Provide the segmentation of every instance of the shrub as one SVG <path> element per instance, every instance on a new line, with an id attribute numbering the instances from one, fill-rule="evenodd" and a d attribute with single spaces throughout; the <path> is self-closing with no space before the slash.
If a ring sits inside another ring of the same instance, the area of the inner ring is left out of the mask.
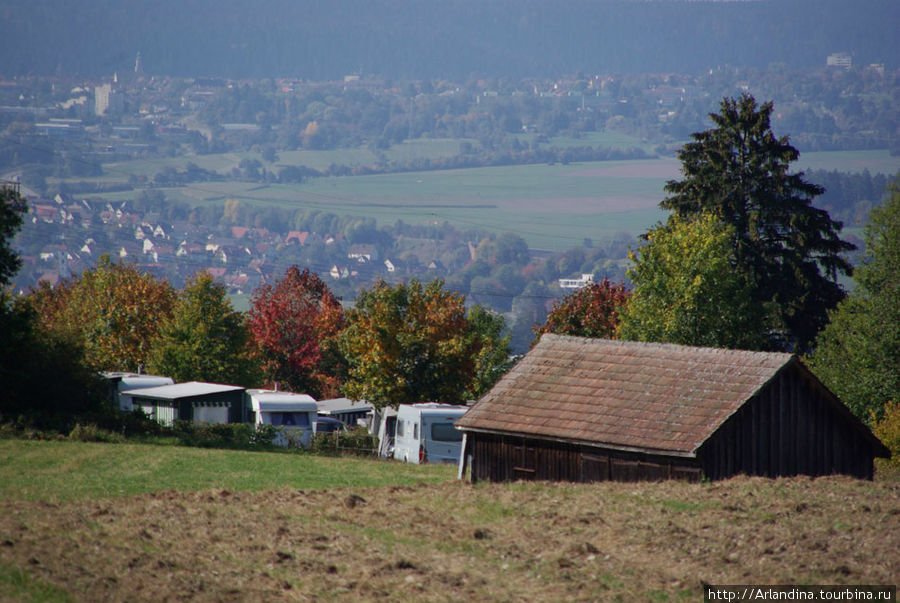
<path id="1" fill-rule="evenodd" d="M 57 441 L 66 439 L 65 435 L 50 429 L 46 430 L 34 428 L 28 418 L 21 416 L 12 422 L 0 414 L 0 439 L 17 439 L 47 441 Z"/>
<path id="2" fill-rule="evenodd" d="M 272 442 L 281 430 L 283 429 L 274 425 L 264 424 L 256 426 L 250 437 L 250 444 L 254 446 L 263 447 L 267 447 L 272 445 Z"/>
<path id="3" fill-rule="evenodd" d="M 351 454 L 359 456 L 375 455 L 377 447 L 377 436 L 371 434 L 364 428 L 355 428 L 348 431 L 339 431 L 314 435 L 311 440 L 310 448 L 312 452 L 320 454 Z"/>
<path id="4" fill-rule="evenodd" d="M 0 423 L 0 439 L 14 439 L 18 438 L 18 431 L 14 427 L 14 426 L 8 423 Z"/>
<path id="5" fill-rule="evenodd" d="M 170 430 L 178 439 L 180 444 L 190 446 L 216 448 L 250 448 L 253 429 L 251 425 L 243 424 L 194 423 L 190 421 L 176 420 Z"/>
<path id="6" fill-rule="evenodd" d="M 885 444 L 892 454 L 892 458 L 884 462 L 890 467 L 900 468 L 900 401 L 889 402 L 885 405 L 883 415 L 881 421 L 875 421 L 873 412 L 873 433 Z"/>
<path id="7" fill-rule="evenodd" d="M 143 411 L 136 409 L 130 412 L 116 412 L 101 418 L 97 422 L 98 426 L 117 433 L 129 438 L 137 436 L 160 436 L 165 432 L 166 428 L 156 421 L 147 416 Z"/>
<path id="8" fill-rule="evenodd" d="M 213 448 L 224 448 L 249 450 L 256 449 L 273 450 L 277 448 L 271 442 L 277 432 L 277 428 L 272 426 L 261 426 L 257 429 L 253 424 L 243 423 L 195 423 L 188 421 L 178 420 L 162 435 L 171 435 L 177 438 L 179 444 L 189 446 Z"/>
<path id="9" fill-rule="evenodd" d="M 101 428 L 93 424 L 85 424 L 77 423 L 68 436 L 69 440 L 84 442 L 105 442 L 118 443 L 123 442 L 125 438 L 121 434 L 112 432 Z"/>

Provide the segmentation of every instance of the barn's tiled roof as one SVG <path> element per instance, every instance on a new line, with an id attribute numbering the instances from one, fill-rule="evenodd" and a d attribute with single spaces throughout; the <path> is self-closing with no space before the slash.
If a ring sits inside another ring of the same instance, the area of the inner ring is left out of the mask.
<path id="1" fill-rule="evenodd" d="M 580 442 L 600 443 L 612 447 L 691 455 L 736 411 L 793 359 L 792 354 L 755 352 L 582 338 L 545 334 L 537 345 L 487 394 L 456 423 L 459 428 L 513 433 Z"/>

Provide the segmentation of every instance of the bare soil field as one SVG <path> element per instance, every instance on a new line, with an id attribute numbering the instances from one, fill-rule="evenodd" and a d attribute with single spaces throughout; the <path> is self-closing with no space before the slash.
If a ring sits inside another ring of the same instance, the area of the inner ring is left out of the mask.
<path id="1" fill-rule="evenodd" d="M 515 202 L 515 208 L 518 212 L 539 214 L 543 212 L 549 215 L 560 214 L 575 216 L 596 216 L 600 214 L 628 212 L 639 210 L 654 209 L 658 206 L 659 200 L 637 195 L 626 195 L 611 195 L 594 198 L 576 197 L 564 197 L 528 198 L 520 199 Z"/>
<path id="2" fill-rule="evenodd" d="M 30 579 L 59 588 L 74 600 L 375 600 L 702 600 L 702 584 L 897 584 L 900 572 L 900 480 L 868 482 L 838 477 L 779 479 L 740 478 L 711 484 L 659 483 L 582 485 L 547 483 L 478 485 L 456 482 L 420 486 L 260 492 L 218 490 L 190 493 L 166 492 L 130 497 L 60 504 L 0 501 L 0 565 L 26 573 Z"/>
<path id="3" fill-rule="evenodd" d="M 577 177 L 598 178 L 606 177 L 621 178 L 655 178 L 668 180 L 681 178 L 681 164 L 676 158 L 662 158 L 650 160 L 634 161 L 611 162 L 607 165 L 599 162 L 591 164 L 588 168 L 574 172 L 570 175 Z"/>

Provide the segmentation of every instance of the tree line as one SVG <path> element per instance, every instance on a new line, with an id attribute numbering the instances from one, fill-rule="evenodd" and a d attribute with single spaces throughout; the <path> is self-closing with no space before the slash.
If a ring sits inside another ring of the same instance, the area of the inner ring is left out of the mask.
<path id="1" fill-rule="evenodd" d="M 202 381 L 305 392 L 319 399 L 345 394 L 381 406 L 435 400 L 457 404 L 479 397 L 498 379 L 509 360 L 509 336 L 503 333 L 503 318 L 477 305 L 467 309 L 463 295 L 446 290 L 439 279 L 426 284 L 415 280 L 394 285 L 381 282 L 361 292 L 354 307 L 346 310 L 317 274 L 291 266 L 275 285 L 264 285 L 254 292 L 249 313 L 234 311 L 223 286 L 205 272 L 197 273 L 181 290 L 125 264 L 114 264 L 106 256 L 93 268 L 54 287 L 45 284 L 23 297 L 3 299 L 1 327 L 5 336 L 2 370 L 7 392 L 0 410 L 0 421 L 12 420 L 48 428 L 70 427 L 77 416 L 99 420 L 113 412 L 104 389 L 96 378 L 99 371 L 147 372 L 171 377 L 177 382 Z M 43 384 L 52 375 L 50 388 Z"/>
<path id="2" fill-rule="evenodd" d="M 900 183 L 894 183 L 889 200 L 874 210 L 866 234 L 866 257 L 856 274 L 858 289 L 848 296 L 838 281 L 853 271 L 845 256 L 855 246 L 839 238 L 841 224 L 811 202 L 824 190 L 789 168 L 799 155 L 786 136 L 776 138 L 770 126 L 772 105 L 744 96 L 723 99 L 718 113 L 710 114 L 714 127 L 696 134 L 679 152 L 683 177 L 667 183 L 661 207 L 671 212 L 667 220 L 651 228 L 632 252 L 627 284 L 603 281 L 584 288 L 558 302 L 534 334 L 546 332 L 714 347 L 793 352 L 804 357 L 823 382 L 843 399 L 853 413 L 869 423 L 896 422 L 900 374 Z M 447 288 L 442 280 L 390 284 L 381 282 L 361 291 L 353 308 L 346 309 L 315 274 L 292 267 L 279 282 L 256 290 L 247 316 L 234 314 L 221 287 L 206 275 L 198 275 L 180 292 L 131 268 L 106 262 L 57 288 L 46 287 L 2 307 L 14 333 L 43 337 L 49 346 L 83 355 L 85 366 L 129 370 L 141 367 L 186 379 L 230 381 L 242 384 L 279 384 L 321 397 L 341 393 L 382 406 L 429 400 L 460 402 L 483 394 L 509 366 L 509 343 L 502 318 L 477 306 L 466 309 L 464 296 Z M 510 241 L 483 251 L 514 263 L 523 251 Z M 21 201 L 6 189 L 8 211 L 7 234 L 21 212 Z M 7 256 L 4 279 L 15 270 L 15 256 Z"/>

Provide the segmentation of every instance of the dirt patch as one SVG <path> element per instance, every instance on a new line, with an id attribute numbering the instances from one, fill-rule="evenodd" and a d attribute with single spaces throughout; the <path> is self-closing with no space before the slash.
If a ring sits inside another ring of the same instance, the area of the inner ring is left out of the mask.
<path id="1" fill-rule="evenodd" d="M 678 179 L 682 177 L 681 170 L 681 163 L 675 159 L 660 159 L 658 160 L 633 161 L 608 165 L 601 165 L 574 172 L 570 176 L 597 178 L 602 177 L 625 178 L 643 178 Z"/>
<path id="2" fill-rule="evenodd" d="M 575 215 L 584 215 L 631 211 L 656 208 L 661 198 L 659 195 L 618 195 L 614 196 L 582 197 L 567 198 L 563 197 L 528 199 L 519 199 L 505 204 L 508 208 L 523 212 L 551 212 L 562 215 L 570 214 Z"/>
<path id="3" fill-rule="evenodd" d="M 0 506 L 0 559 L 41 580 L 64 588 L 81 600 L 301 600 L 323 598 L 407 600 L 524 600 L 645 599 L 662 595 L 698 597 L 703 583 L 833 584 L 897 584 L 900 555 L 900 482 L 874 483 L 842 478 L 770 480 L 740 478 L 715 484 L 608 484 L 585 485 L 536 483 L 474 486 L 463 484 L 308 492 L 292 490 L 253 493 L 219 490 L 194 493 L 163 492 L 139 497 L 67 504 L 3 502 Z"/>

